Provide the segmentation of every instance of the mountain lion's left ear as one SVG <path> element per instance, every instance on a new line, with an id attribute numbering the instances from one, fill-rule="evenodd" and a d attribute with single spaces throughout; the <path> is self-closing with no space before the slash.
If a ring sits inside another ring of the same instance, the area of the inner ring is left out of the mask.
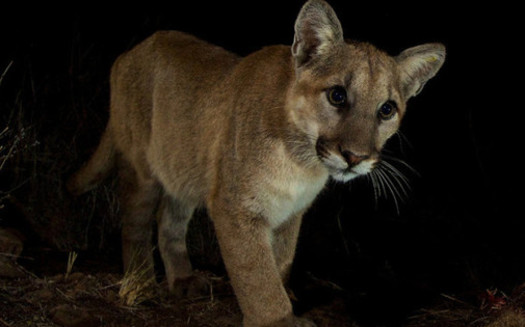
<path id="1" fill-rule="evenodd" d="M 407 49 L 397 56 L 396 60 L 398 63 L 402 92 L 407 100 L 420 92 L 427 81 L 436 75 L 443 64 L 445 59 L 446 53 L 444 45 L 437 43 L 429 43 Z"/>

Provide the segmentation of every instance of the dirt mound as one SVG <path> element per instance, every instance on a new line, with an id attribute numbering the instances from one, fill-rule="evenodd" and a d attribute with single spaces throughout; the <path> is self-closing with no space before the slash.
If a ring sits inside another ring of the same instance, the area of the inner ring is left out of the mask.
<path id="1" fill-rule="evenodd" d="M 98 273 L 76 272 L 39 277 L 18 265 L 22 277 L 12 278 L 0 278 L 0 326 L 63 326 L 67 327 L 120 326 L 156 327 L 169 326 L 219 327 L 241 326 L 241 314 L 233 293 L 226 279 L 203 272 L 210 282 L 210 294 L 197 298 L 177 301 L 166 294 L 162 283 L 156 291 L 156 296 L 138 305 L 132 306 L 124 305 L 125 301 L 119 297 L 123 276 L 116 273 Z M 432 307 L 421 309 L 408 319 L 404 327 L 457 327 L 461 326 L 482 327 L 525 327 L 525 285 L 521 285 L 509 296 L 496 290 L 488 290 L 466 300 L 444 294 L 441 300 Z M 344 299 L 335 297 L 331 302 L 311 308 L 302 315 L 315 321 L 319 327 L 367 327 L 366 323 L 358 323 L 353 320 Z"/>
<path id="2" fill-rule="evenodd" d="M 240 312 L 236 304 L 235 298 L 231 292 L 213 293 L 209 296 L 190 300 L 176 301 L 161 293 L 155 298 L 136 306 L 125 306 L 119 296 L 122 276 L 115 274 L 100 274 L 92 275 L 78 272 L 70 274 L 66 279 L 64 275 L 58 275 L 40 278 L 26 271 L 24 277 L 13 279 L 0 279 L 0 325 L 9 326 L 58 326 L 77 327 L 102 326 L 238 326 L 240 322 Z M 218 289 L 226 285 L 222 278 L 213 281 Z"/>

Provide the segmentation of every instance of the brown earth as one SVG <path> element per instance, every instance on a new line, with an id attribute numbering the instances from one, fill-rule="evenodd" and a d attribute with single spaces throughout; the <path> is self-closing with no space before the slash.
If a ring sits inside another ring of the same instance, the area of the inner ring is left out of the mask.
<path id="1" fill-rule="evenodd" d="M 0 326 L 63 326 L 74 327 L 109 326 L 135 326 L 139 327 L 152 326 L 158 327 L 165 326 L 226 327 L 241 326 L 241 314 L 232 291 L 225 279 L 209 275 L 207 276 L 212 286 L 208 295 L 197 298 L 177 301 L 161 291 L 152 298 L 137 305 L 129 306 L 124 304 L 125 300 L 119 297 L 119 291 L 121 287 L 122 275 L 111 273 L 90 274 L 79 272 L 72 273 L 66 278 L 65 274 L 39 277 L 18 266 L 23 276 L 18 278 L 0 279 Z M 343 304 L 335 302 L 329 306 L 315 309 L 305 315 L 316 321 L 319 326 L 356 326 L 345 314 Z"/>
<path id="2" fill-rule="evenodd" d="M 67 261 L 61 265 L 51 259 L 43 269 L 34 268 L 35 263 L 28 265 L 39 274 L 38 276 L 10 258 L 9 263 L 19 272 L 16 277 L 0 277 L 0 326 L 63 326 L 67 327 L 120 326 L 154 327 L 171 326 L 218 327 L 241 326 L 241 314 L 232 291 L 225 277 L 217 277 L 210 273 L 200 273 L 210 284 L 209 294 L 197 298 L 180 300 L 173 299 L 165 292 L 162 284 L 146 297 L 142 297 L 142 302 L 134 305 L 125 305 L 126 301 L 120 295 L 124 277 L 116 271 L 114 266 L 107 270 L 103 263 L 97 268 L 97 262 L 91 261 L 76 268 L 73 260 L 68 267 Z M 443 295 L 440 301 L 430 308 L 422 308 L 409 317 L 403 326 L 408 327 L 521 327 L 525 326 L 525 285 L 516 288 L 513 294 L 507 295 L 495 290 L 481 292 L 474 300 L 467 301 L 461 300 L 459 296 Z M 303 315 L 313 320 L 320 327 L 363 327 L 368 325 L 355 322 L 347 310 L 347 306 L 342 298 L 334 296 L 330 302 L 308 310 Z M 301 300 L 292 295 L 296 304 L 301 304 Z M 52 274 L 53 270 L 62 270 L 64 273 Z"/>

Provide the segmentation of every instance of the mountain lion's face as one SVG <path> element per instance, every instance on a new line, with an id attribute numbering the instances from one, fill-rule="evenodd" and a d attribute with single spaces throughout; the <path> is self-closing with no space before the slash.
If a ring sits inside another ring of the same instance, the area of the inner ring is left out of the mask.
<path id="1" fill-rule="evenodd" d="M 295 63 L 295 83 L 288 96 L 288 103 L 291 120 L 310 142 L 310 149 L 315 148 L 315 154 L 336 181 L 347 181 L 357 176 L 368 173 L 379 163 L 381 150 L 387 140 L 397 131 L 406 108 L 406 101 L 420 92 L 426 82 L 438 72 L 445 59 L 445 47 L 435 42 L 407 49 L 394 58 L 369 44 L 345 41 L 339 20 L 331 8 L 325 2 L 310 1 L 303 8 L 296 21 L 294 41 L 292 51 Z"/>
<path id="2" fill-rule="evenodd" d="M 347 181 L 359 175 L 369 173 L 378 161 L 380 152 L 387 139 L 395 133 L 405 112 L 405 102 L 399 79 L 398 66 L 395 59 L 367 44 L 347 44 L 338 54 L 319 67 L 302 72 L 295 87 L 295 107 L 292 114 L 297 125 L 308 135 L 315 148 L 317 156 L 326 167 L 334 179 L 341 181 Z"/>

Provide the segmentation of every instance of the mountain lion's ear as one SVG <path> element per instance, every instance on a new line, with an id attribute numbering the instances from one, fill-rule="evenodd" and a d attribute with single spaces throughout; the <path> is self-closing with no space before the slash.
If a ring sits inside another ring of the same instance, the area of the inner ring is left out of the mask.
<path id="1" fill-rule="evenodd" d="M 322 0 L 309 0 L 302 8 L 295 23 L 295 32 L 294 41 L 292 47 L 292 53 L 295 59 L 296 67 L 302 66 L 313 60 L 321 58 L 328 53 L 334 47 L 344 43 L 343 34 L 340 22 L 331 6 Z"/>
<path id="2" fill-rule="evenodd" d="M 444 62 L 446 53 L 445 48 L 441 43 L 429 43 L 407 49 L 396 57 L 399 66 L 400 79 L 402 91 L 406 99 L 407 99 L 416 95 L 421 91 L 426 82 L 437 74 Z"/>

